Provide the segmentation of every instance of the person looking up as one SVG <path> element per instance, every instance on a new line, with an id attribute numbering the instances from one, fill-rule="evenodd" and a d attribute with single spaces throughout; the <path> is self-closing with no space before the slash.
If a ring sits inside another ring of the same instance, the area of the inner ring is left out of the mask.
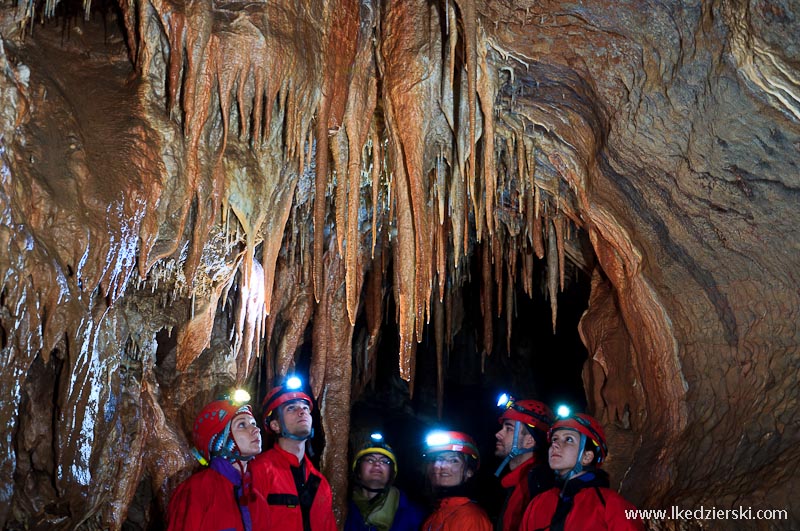
<path id="1" fill-rule="evenodd" d="M 478 450 L 473 439 L 465 433 L 453 431 L 435 431 L 427 436 L 425 453 L 427 476 L 437 501 L 435 510 L 425 521 L 422 527 L 423 531 L 492 531 L 492 524 L 484 509 L 468 496 L 468 482 L 472 479 L 479 468 L 480 458 Z"/>
<path id="2" fill-rule="evenodd" d="M 508 465 L 509 471 L 501 480 L 501 485 L 506 489 L 506 497 L 495 527 L 496 531 L 518 531 L 526 507 L 534 496 L 552 487 L 554 483 L 554 475 L 547 463 L 547 435 L 554 418 L 552 411 L 548 406 L 538 400 L 517 400 L 503 393 L 498 402 L 498 406 L 504 409 L 498 420 L 502 427 L 496 434 L 495 456 L 503 459 L 495 474 L 499 476 Z"/>
<path id="3" fill-rule="evenodd" d="M 264 427 L 276 440 L 272 447 L 255 459 L 251 465 L 254 485 L 265 497 L 269 508 L 268 516 L 269 524 L 263 529 L 274 529 L 284 531 L 336 531 L 336 523 L 332 508 L 332 493 L 328 482 L 306 456 L 307 443 L 313 436 L 312 399 L 302 388 L 302 383 L 298 377 L 290 377 L 285 384 L 272 388 L 267 394 L 263 402 Z"/>
<path id="4" fill-rule="evenodd" d="M 418 531 L 424 517 L 422 510 L 410 501 L 406 494 L 393 485 L 398 472 L 397 460 L 394 452 L 379 433 L 373 433 L 360 444 L 354 456 L 351 467 L 352 477 L 352 489 L 347 518 L 344 531 Z"/>
<path id="5" fill-rule="evenodd" d="M 549 465 L 557 473 L 556 486 L 534 497 L 524 514 L 521 531 L 598 531 L 602 530 L 623 531 L 644 531 L 642 520 L 627 518 L 626 511 L 636 510 L 634 506 L 609 487 L 609 476 L 600 468 L 607 456 L 608 450 L 604 432 L 597 420 L 588 415 L 579 413 L 556 420 L 550 431 Z"/>
<path id="6" fill-rule="evenodd" d="M 195 418 L 192 431 L 193 453 L 204 468 L 191 476 L 179 485 L 168 504 L 167 517 L 167 531 L 217 531 L 221 529 L 244 531 L 263 529 L 266 524 L 266 500 L 253 488 L 252 475 L 248 465 L 261 451 L 261 433 L 248 403 L 250 395 L 238 390 L 232 398 L 225 398 L 208 403 Z"/>

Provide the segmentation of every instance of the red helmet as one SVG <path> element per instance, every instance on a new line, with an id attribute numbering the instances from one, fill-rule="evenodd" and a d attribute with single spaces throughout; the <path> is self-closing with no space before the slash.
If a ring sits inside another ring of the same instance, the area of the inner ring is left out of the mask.
<path id="1" fill-rule="evenodd" d="M 506 408 L 498 420 L 502 424 L 506 419 L 520 422 L 546 433 L 550 428 L 554 419 L 553 411 L 545 404 L 536 400 L 515 400 L 511 397 L 505 406 Z"/>
<path id="2" fill-rule="evenodd" d="M 434 431 L 427 435 L 426 440 L 426 445 L 425 456 L 441 452 L 450 451 L 459 452 L 475 460 L 475 470 L 479 469 L 480 461 L 479 451 L 475 442 L 467 433 L 453 431 Z"/>
<path id="3" fill-rule="evenodd" d="M 552 426 L 548 435 L 548 442 L 555 431 L 567 429 L 575 431 L 585 436 L 592 441 L 599 450 L 600 455 L 596 462 L 598 467 L 608 454 L 608 450 L 605 435 L 602 427 L 598 421 L 587 414 L 577 413 L 562 419 L 558 419 Z"/>
<path id="4" fill-rule="evenodd" d="M 313 409 L 313 402 L 310 396 L 303 391 L 301 382 L 296 378 L 289 378 L 286 384 L 274 387 L 267 394 L 262 404 L 262 408 L 264 415 L 264 424 L 269 430 L 269 420 L 272 413 L 280 406 L 290 401 L 297 400 L 305 400 L 311 409 Z"/>
<path id="5" fill-rule="evenodd" d="M 230 399 L 221 399 L 212 402 L 205 406 L 196 417 L 193 426 L 192 436 L 194 447 L 193 452 L 202 465 L 207 465 L 212 456 L 219 454 L 228 457 L 237 457 L 230 429 L 232 419 L 238 414 L 245 413 L 254 416 L 250 405 L 240 403 Z"/>

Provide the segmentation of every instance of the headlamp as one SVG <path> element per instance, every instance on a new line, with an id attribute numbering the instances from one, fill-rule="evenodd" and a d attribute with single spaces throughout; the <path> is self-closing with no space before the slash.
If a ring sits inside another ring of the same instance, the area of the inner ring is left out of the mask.
<path id="1" fill-rule="evenodd" d="M 426 438 L 426 444 L 428 447 L 432 447 L 444 445 L 448 444 L 451 440 L 450 436 L 446 433 L 442 432 L 431 432 Z"/>
<path id="2" fill-rule="evenodd" d="M 249 402 L 251 398 L 250 394 L 246 390 L 242 389 L 236 389 L 231 395 L 231 400 L 238 405 L 241 405 Z"/>
<path id="3" fill-rule="evenodd" d="M 515 400 L 506 393 L 502 393 L 499 397 L 497 403 L 497 407 L 502 407 L 507 409 L 513 402 Z"/>
<path id="4" fill-rule="evenodd" d="M 378 442 L 383 440 L 383 437 L 381 433 L 375 432 L 370 435 L 371 440 Z"/>
<path id="5" fill-rule="evenodd" d="M 292 390 L 296 390 L 302 388 L 302 381 L 298 376 L 293 376 L 288 378 L 285 385 L 287 389 Z"/>
<path id="6" fill-rule="evenodd" d="M 571 414 L 571 409 L 567 406 L 563 404 L 557 407 L 557 416 L 561 418 L 566 418 L 570 416 Z"/>

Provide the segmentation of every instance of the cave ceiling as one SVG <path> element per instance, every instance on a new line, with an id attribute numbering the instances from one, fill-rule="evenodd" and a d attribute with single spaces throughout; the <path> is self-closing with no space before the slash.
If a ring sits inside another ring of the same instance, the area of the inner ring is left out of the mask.
<path id="1" fill-rule="evenodd" d="M 152 517 L 135 502 L 145 489 L 160 505 L 192 466 L 186 435 L 192 414 L 218 391 L 235 384 L 263 385 L 293 370 L 302 346 L 310 347 L 309 383 L 320 404 L 325 444 L 321 467 L 332 483 L 339 517 L 346 497 L 349 406 L 373 376 L 383 320 L 397 322 L 399 373 L 413 394 L 418 341 L 431 328 L 439 373 L 460 320 L 465 285 L 478 283 L 483 321 L 477 357 L 492 356 L 496 339 L 526 326 L 510 318 L 516 296 L 548 297 L 555 329 L 558 297 L 571 270 L 591 277 L 591 296 L 578 330 L 589 353 L 583 376 L 590 411 L 607 424 L 613 455 L 609 465 L 623 492 L 641 507 L 717 505 L 789 508 L 794 526 L 800 523 L 789 493 L 798 491 L 798 442 L 800 199 L 800 5 L 796 2 L 733 1 L 641 2 L 494 0 L 308 0 L 226 1 L 136 0 L 68 2 L 0 1 L 0 418 L 3 422 L 0 444 L 0 521 L 7 528 L 120 528 Z M 493 316 L 506 314 L 509 329 L 498 330 Z M 535 267 L 546 271 L 543 284 L 534 277 Z"/>

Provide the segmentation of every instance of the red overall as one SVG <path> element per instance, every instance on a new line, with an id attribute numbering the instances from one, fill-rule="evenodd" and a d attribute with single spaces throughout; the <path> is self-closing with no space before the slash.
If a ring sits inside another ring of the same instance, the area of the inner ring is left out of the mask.
<path id="1" fill-rule="evenodd" d="M 590 487 L 582 489 L 575 494 L 573 507 L 569 512 L 564 523 L 564 531 L 644 531 L 642 520 L 626 518 L 625 510 L 635 510 L 635 507 L 615 491 L 604 487 Z M 558 503 L 560 489 L 552 488 L 534 498 L 525 512 L 520 531 L 532 531 L 549 528 Z"/>
<path id="2" fill-rule="evenodd" d="M 300 474 L 300 464 L 296 456 L 283 450 L 277 444 L 269 450 L 257 456 L 250 466 L 253 475 L 254 489 L 261 493 L 267 501 L 268 509 L 268 524 L 263 529 L 287 531 L 337 531 L 336 523 L 332 508 L 332 495 L 329 483 L 317 470 L 307 457 L 303 459 L 305 472 L 303 493 L 298 493 L 294 474 Z"/>
<path id="3" fill-rule="evenodd" d="M 240 472 L 224 459 L 214 458 L 210 467 L 197 472 L 178 486 L 169 503 L 167 514 L 167 531 L 247 531 L 265 529 L 267 506 L 264 498 L 256 491 L 242 497 Z M 248 472 L 246 481 L 250 481 Z"/>
<path id="4" fill-rule="evenodd" d="M 536 463 L 536 458 L 534 457 L 525 461 L 502 478 L 501 485 L 507 489 L 514 488 L 503 509 L 501 527 L 502 531 L 518 531 L 525 510 L 531 499 L 529 488 L 528 473 Z"/>
<path id="5" fill-rule="evenodd" d="M 492 531 L 492 525 L 485 511 L 477 504 L 466 497 L 455 496 L 444 498 L 440 501 L 436 510 L 427 518 L 422 527 L 422 531 Z"/>

